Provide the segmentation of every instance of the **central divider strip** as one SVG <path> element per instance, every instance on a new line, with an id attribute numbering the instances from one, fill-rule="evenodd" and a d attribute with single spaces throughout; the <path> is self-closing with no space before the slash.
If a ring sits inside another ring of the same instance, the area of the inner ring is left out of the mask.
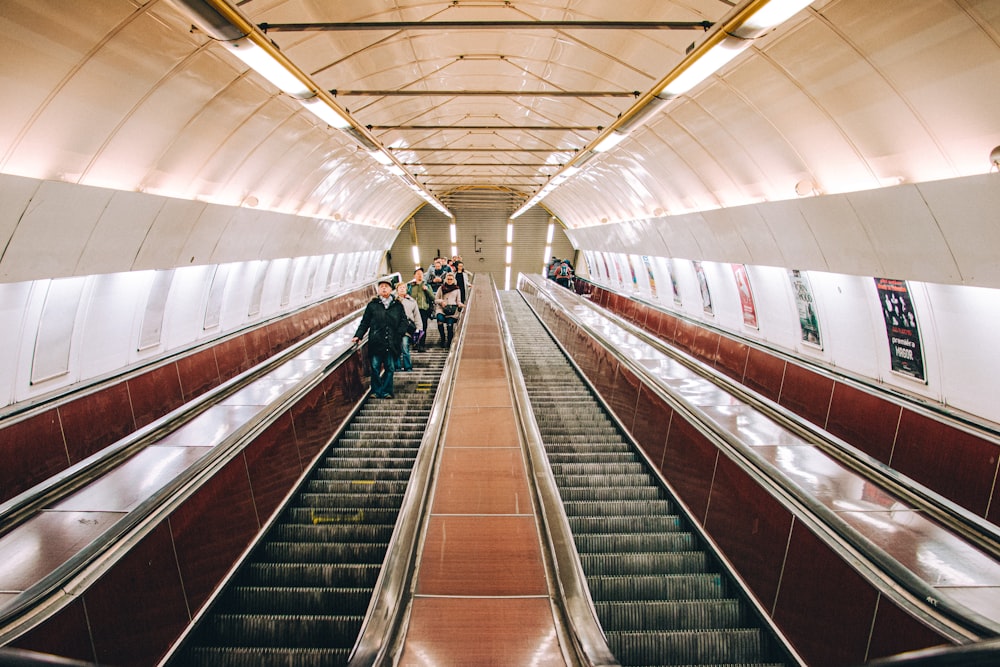
<path id="1" fill-rule="evenodd" d="M 398 665 L 457 664 L 567 664 L 566 654 L 554 614 L 542 545 L 504 362 L 504 353 L 493 290 L 482 288 L 464 315 L 465 332 L 443 448 L 433 490 L 431 509 L 422 543 L 408 625 Z"/>

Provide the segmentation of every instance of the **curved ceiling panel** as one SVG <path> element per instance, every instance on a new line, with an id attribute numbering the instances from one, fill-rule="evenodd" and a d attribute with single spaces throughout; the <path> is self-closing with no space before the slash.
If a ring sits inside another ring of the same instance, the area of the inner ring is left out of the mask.
<path id="1" fill-rule="evenodd" d="M 1000 9 L 996 0 L 926 0 L 874 4 L 871 0 L 816 0 L 771 31 L 747 27 L 770 5 L 764 0 L 530 0 L 393 0 L 166 0 L 142 4 L 133 0 L 9 0 L 1 16 L 0 71 L 5 86 L 0 105 L 0 172 L 396 228 L 426 200 L 436 204 L 479 189 L 502 193 L 510 212 L 539 199 L 570 228 L 986 173 L 989 151 L 1000 142 L 996 111 L 1000 101 Z M 275 57 L 309 80 L 309 93 L 350 118 L 320 121 L 305 105 L 244 65 L 218 37 L 247 29 Z M 707 58 L 717 43 L 739 54 L 685 93 L 670 87 Z M 192 5 L 225 13 L 229 33 L 192 28 Z M 624 143 L 604 154 L 591 153 L 598 140 L 627 133 Z M 656 93 L 672 98 L 646 117 Z M 349 131 L 331 128 L 341 120 L 352 123 Z"/>
<path id="2" fill-rule="evenodd" d="M 9 38 L 4 47 L 3 61 L 19 68 L 4 77 L 6 92 L 0 107 L 0 168 L 5 173 L 234 205 L 396 228 L 422 202 L 401 180 L 382 169 L 350 136 L 328 127 L 202 35 L 190 32 L 190 21 L 163 2 L 137 8 L 132 3 L 104 0 L 77 7 L 74 3 L 8 3 L 0 22 Z M 33 73 L 25 77 L 22 64 Z"/>
<path id="3" fill-rule="evenodd" d="M 1000 34 L 996 4 L 962 2 L 872 3 L 847 0 L 816 4 L 764 39 L 688 95 L 674 100 L 615 149 L 592 159 L 581 172 L 543 199 L 546 206 L 573 227 L 785 199 L 824 193 L 839 193 L 980 174 L 990 170 L 989 153 L 1000 141 L 995 111 L 1000 105 L 1000 87 L 984 83 L 1000 80 Z M 648 194 L 642 194 L 636 183 L 642 183 Z"/>

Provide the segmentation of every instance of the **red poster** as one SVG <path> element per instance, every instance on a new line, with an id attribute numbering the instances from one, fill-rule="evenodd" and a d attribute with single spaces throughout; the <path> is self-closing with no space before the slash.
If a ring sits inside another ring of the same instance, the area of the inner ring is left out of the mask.
<path id="1" fill-rule="evenodd" d="M 738 289 L 744 325 L 754 328 L 758 328 L 758 323 L 754 301 L 749 279 L 745 265 L 739 264 L 731 264 Z"/>

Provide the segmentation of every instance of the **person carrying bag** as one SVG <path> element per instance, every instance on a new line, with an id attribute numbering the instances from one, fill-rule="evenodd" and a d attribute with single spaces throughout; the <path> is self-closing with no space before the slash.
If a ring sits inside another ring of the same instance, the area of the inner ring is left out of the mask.
<path id="1" fill-rule="evenodd" d="M 458 320 L 460 310 L 465 307 L 461 299 L 461 291 L 452 272 L 445 275 L 443 283 L 436 293 L 435 300 L 436 307 L 435 314 L 437 320 L 441 347 L 450 347 L 454 336 L 454 325 Z"/>

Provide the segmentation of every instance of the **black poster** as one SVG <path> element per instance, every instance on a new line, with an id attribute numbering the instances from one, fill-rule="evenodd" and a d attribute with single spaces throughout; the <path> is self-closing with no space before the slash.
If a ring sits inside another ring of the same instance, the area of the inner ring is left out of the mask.
<path id="1" fill-rule="evenodd" d="M 884 317 L 889 344 L 892 370 L 899 373 L 921 380 L 925 380 L 922 352 L 917 322 L 906 282 L 902 280 L 875 278 L 876 285 Z"/>

